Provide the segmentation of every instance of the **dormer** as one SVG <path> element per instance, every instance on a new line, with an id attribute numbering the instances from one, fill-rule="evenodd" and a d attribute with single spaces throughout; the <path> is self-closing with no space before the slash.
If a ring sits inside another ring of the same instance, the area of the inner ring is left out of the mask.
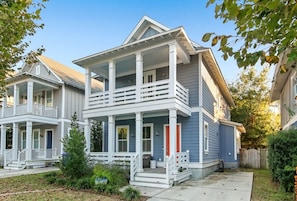
<path id="1" fill-rule="evenodd" d="M 169 28 L 150 18 L 146 16 L 144 16 L 138 23 L 132 31 L 124 42 L 123 45 L 125 45 L 132 42 L 153 36 L 166 31 L 170 30 Z"/>

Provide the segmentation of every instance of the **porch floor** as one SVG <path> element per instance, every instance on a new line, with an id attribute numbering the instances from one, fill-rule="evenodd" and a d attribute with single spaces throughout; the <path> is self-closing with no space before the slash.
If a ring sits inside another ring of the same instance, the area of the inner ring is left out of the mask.
<path id="1" fill-rule="evenodd" d="M 166 174 L 166 168 L 163 168 L 160 167 L 156 168 L 144 168 L 144 172 L 147 173 L 163 174 Z"/>

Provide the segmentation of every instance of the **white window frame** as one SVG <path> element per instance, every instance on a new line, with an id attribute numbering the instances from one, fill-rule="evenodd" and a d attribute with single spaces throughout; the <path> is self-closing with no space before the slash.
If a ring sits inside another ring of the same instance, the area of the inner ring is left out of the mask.
<path id="1" fill-rule="evenodd" d="M 39 64 L 38 65 L 37 64 L 35 68 L 36 72 L 36 75 L 40 75 L 40 64 Z"/>
<path id="2" fill-rule="evenodd" d="M 24 132 L 27 136 L 26 131 L 27 130 L 21 130 L 21 150 L 26 149 L 26 135 L 24 139 Z"/>
<path id="3" fill-rule="evenodd" d="M 46 108 L 49 107 L 51 107 L 52 109 L 53 105 L 53 90 L 47 90 L 45 92 L 45 104 Z M 50 101 L 51 99 L 50 105 L 48 105 L 49 101 L 48 103 L 49 96 L 48 98 L 47 93 L 48 92 L 50 91 L 51 93 Z"/>
<path id="4" fill-rule="evenodd" d="M 40 148 L 40 129 L 33 129 L 32 134 L 32 150 L 39 150 Z M 38 147 L 35 147 L 35 143 L 34 143 L 36 139 L 34 137 L 35 131 L 39 132 L 38 133 L 37 137 L 38 143 Z"/>
<path id="5" fill-rule="evenodd" d="M 150 127 L 150 134 L 151 148 L 150 147 L 151 151 L 147 152 L 148 151 L 144 152 L 146 151 L 142 150 L 143 152 L 143 154 L 149 154 L 153 155 L 153 144 L 154 140 L 153 142 L 154 130 L 153 123 L 146 123 L 148 124 L 143 124 L 143 128 L 146 127 Z M 144 141 L 144 139 L 142 135 L 142 144 Z M 143 145 L 142 148 L 143 149 Z"/>
<path id="6" fill-rule="evenodd" d="M 203 128 L 203 145 L 204 153 L 207 154 L 208 154 L 209 150 L 209 126 L 208 122 L 204 121 Z"/>
<path id="7" fill-rule="evenodd" d="M 117 137 L 119 137 L 118 133 L 119 129 L 127 129 L 127 141 L 126 139 L 127 143 L 127 150 L 125 151 L 120 151 L 123 152 L 129 152 L 129 135 L 130 137 L 129 132 L 129 125 L 119 125 L 121 126 L 116 126 L 116 151 L 119 152 L 120 152 L 119 149 L 119 144 L 118 146 L 119 142 L 119 138 Z M 120 140 L 123 141 L 125 140 Z"/>

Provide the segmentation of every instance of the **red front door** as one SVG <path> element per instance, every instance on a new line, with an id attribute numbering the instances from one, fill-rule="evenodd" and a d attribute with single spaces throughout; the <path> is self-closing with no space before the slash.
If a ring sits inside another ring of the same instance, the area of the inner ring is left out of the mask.
<path id="1" fill-rule="evenodd" d="M 166 125 L 166 129 L 165 144 L 166 152 L 166 156 L 170 156 L 170 129 L 169 125 Z M 180 152 L 181 144 L 180 126 L 181 125 L 177 125 L 176 130 L 176 152 Z"/>

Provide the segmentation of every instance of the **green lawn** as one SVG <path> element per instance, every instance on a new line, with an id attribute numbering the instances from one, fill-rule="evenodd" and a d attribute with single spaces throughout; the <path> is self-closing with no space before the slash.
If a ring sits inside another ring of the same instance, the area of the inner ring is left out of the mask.
<path id="1" fill-rule="evenodd" d="M 252 195 L 252 201 L 291 201 L 295 200 L 294 196 L 296 195 L 293 193 L 289 193 L 282 191 L 277 183 L 273 182 L 272 183 L 271 176 L 269 170 L 260 170 L 242 169 L 242 171 L 252 171 L 254 174 L 253 184 Z"/>

